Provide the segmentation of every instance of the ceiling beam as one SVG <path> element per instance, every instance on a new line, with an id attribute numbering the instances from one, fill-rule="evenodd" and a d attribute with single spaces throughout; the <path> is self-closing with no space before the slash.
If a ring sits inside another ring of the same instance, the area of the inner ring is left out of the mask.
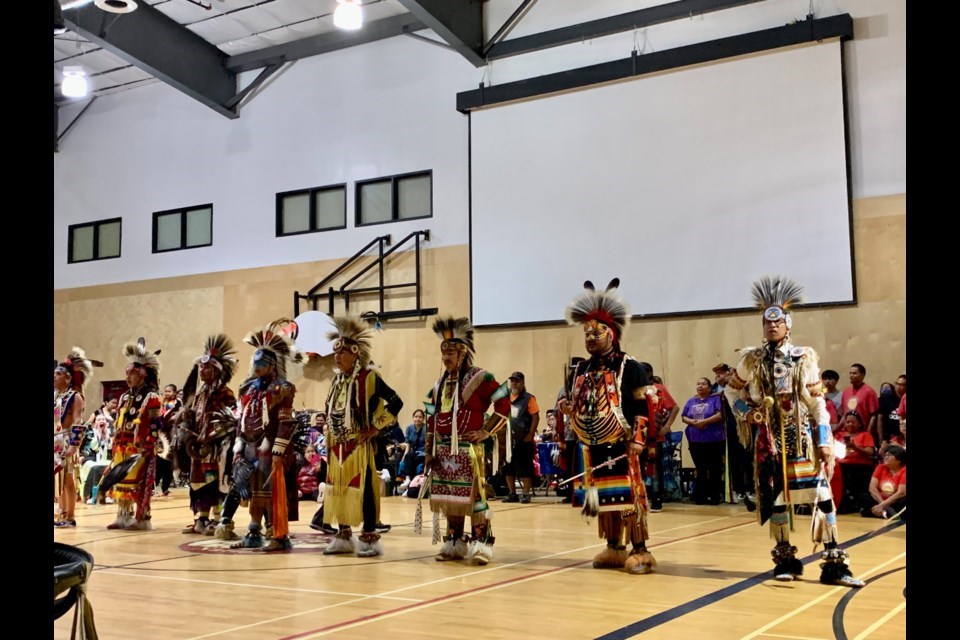
<path id="1" fill-rule="evenodd" d="M 398 0 L 403 7 L 430 28 L 454 49 L 476 67 L 486 66 L 486 61 L 481 53 L 484 45 L 482 0 Z"/>
<path id="2" fill-rule="evenodd" d="M 216 47 L 145 2 L 140 2 L 137 9 L 131 13 L 118 15 L 103 11 L 92 4 L 64 11 L 64 18 L 69 29 L 78 33 L 88 40 L 231 119 L 239 117 L 235 111 L 225 106 L 237 92 L 236 72 L 225 68 L 227 56 Z"/>
<path id="3" fill-rule="evenodd" d="M 252 70 L 321 54 L 383 39 L 402 35 L 407 31 L 415 31 L 425 29 L 426 25 L 410 14 L 403 14 L 364 24 L 363 28 L 357 31 L 348 31 L 338 30 L 309 37 L 283 44 L 229 57 L 225 63 L 226 68 L 235 73 Z"/>
<path id="4" fill-rule="evenodd" d="M 486 51 L 486 60 L 493 60 L 532 52 L 650 26 L 762 1 L 764 0 L 680 0 L 673 2 L 622 14 L 494 43 Z"/>
<path id="5" fill-rule="evenodd" d="M 474 90 L 458 93 L 456 97 L 458 111 L 466 112 L 503 103 L 534 98 L 668 70 L 786 47 L 836 38 L 844 41 L 854 38 L 853 19 L 848 13 L 821 19 L 809 19 L 788 25 L 640 55 L 635 50 L 631 57 L 498 85 L 484 86 Z"/>

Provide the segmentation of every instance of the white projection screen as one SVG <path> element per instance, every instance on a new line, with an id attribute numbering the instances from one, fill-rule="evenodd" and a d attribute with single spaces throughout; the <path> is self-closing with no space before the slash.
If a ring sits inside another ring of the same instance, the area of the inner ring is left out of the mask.
<path id="1" fill-rule="evenodd" d="M 854 298 L 847 163 L 840 43 L 833 41 L 715 63 L 534 100 L 477 110 L 471 114 L 472 178 L 471 245 L 472 315 L 476 326 L 562 321 L 565 308 L 587 278 L 603 288 L 615 275 L 634 315 L 666 315 L 750 308 L 750 284 L 761 275 L 784 274 L 806 287 L 805 303 L 852 303 Z"/>

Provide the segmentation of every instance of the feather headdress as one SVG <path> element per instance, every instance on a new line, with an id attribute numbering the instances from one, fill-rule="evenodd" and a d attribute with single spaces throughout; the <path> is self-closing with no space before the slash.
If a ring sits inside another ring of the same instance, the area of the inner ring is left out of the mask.
<path id="1" fill-rule="evenodd" d="M 335 329 L 327 332 L 326 336 L 328 340 L 334 341 L 333 348 L 335 352 L 346 349 L 357 355 L 361 367 L 366 367 L 370 361 L 372 330 L 369 323 L 357 316 L 340 316 L 331 318 Z"/>
<path id="2" fill-rule="evenodd" d="M 62 362 L 57 363 L 56 369 L 62 369 L 71 376 L 71 387 L 76 390 L 82 393 L 86 381 L 93 376 L 93 367 L 102 367 L 104 363 L 94 360 L 88 359 L 85 354 L 84 350 L 79 347 L 74 346 Z"/>
<path id="3" fill-rule="evenodd" d="M 465 354 L 463 366 L 468 367 L 472 365 L 472 361 L 475 350 L 473 325 L 467 317 L 452 318 L 452 315 L 434 320 L 432 328 L 436 335 L 442 340 L 441 349 L 445 349 L 451 343 L 464 346 Z"/>
<path id="4" fill-rule="evenodd" d="M 569 324 L 585 324 L 594 320 L 611 328 L 614 333 L 614 341 L 617 346 L 629 321 L 630 311 L 626 302 L 619 294 L 618 289 L 620 282 L 618 278 L 614 278 L 608 285 L 605 291 L 598 292 L 592 282 L 588 280 L 584 282 L 584 290 L 567 306 L 565 315 Z"/>
<path id="5" fill-rule="evenodd" d="M 189 406 L 188 400 L 195 396 L 198 383 L 200 366 L 211 362 L 219 371 L 218 378 L 221 384 L 226 385 L 232 378 L 236 372 L 238 363 L 234 346 L 230 338 L 223 334 L 212 334 L 206 340 L 203 353 L 195 359 L 193 367 L 183 388 L 185 405 Z"/>
<path id="6" fill-rule="evenodd" d="M 792 321 L 790 315 L 790 308 L 802 301 L 803 287 L 788 277 L 778 276 L 766 276 L 753 283 L 751 292 L 754 301 L 758 308 L 762 310 L 764 319 L 773 321 L 785 318 L 788 329 L 792 326 Z"/>
<path id="7" fill-rule="evenodd" d="M 135 364 L 142 368 L 146 371 L 146 383 L 149 388 L 154 389 L 159 389 L 159 383 L 160 362 L 158 357 L 162 350 L 157 350 L 153 352 L 148 351 L 145 345 L 145 339 L 141 336 L 136 343 L 128 343 L 124 345 L 123 351 L 130 364 Z"/>
<path id="8" fill-rule="evenodd" d="M 303 360 L 303 353 L 296 351 L 293 340 L 289 337 L 288 329 L 292 323 L 286 319 L 281 319 L 272 322 L 260 329 L 250 333 L 245 337 L 244 342 L 256 349 L 253 361 L 262 359 L 275 364 L 279 378 L 287 379 L 287 365 L 294 363 L 300 364 Z"/>

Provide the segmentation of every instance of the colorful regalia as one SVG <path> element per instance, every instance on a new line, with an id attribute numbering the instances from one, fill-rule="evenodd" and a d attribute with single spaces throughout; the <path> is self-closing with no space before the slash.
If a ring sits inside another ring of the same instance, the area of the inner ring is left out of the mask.
<path id="1" fill-rule="evenodd" d="M 594 568 L 625 568 L 632 574 L 651 573 L 656 562 L 644 544 L 649 536 L 647 521 L 648 504 L 638 455 L 648 444 L 650 420 L 646 390 L 651 381 L 640 364 L 620 348 L 621 337 L 629 318 L 628 308 L 617 291 L 619 280 L 615 278 L 605 291 L 597 292 L 590 281 L 584 283 L 585 290 L 566 309 L 568 323 L 583 325 L 586 346 L 591 357 L 578 363 L 573 372 L 565 407 L 578 442 L 574 474 L 586 472 L 574 487 L 572 503 L 588 518 L 598 516 L 598 535 L 607 541 L 607 548 L 593 559 Z M 632 546 L 628 553 L 626 545 L 629 541 Z"/>
<path id="2" fill-rule="evenodd" d="M 485 566 L 493 559 L 494 538 L 490 524 L 491 514 L 486 496 L 486 466 L 484 440 L 492 441 L 494 453 L 498 450 L 496 435 L 507 423 L 510 412 L 509 392 L 506 385 L 500 385 L 491 373 L 473 365 L 474 346 L 473 337 L 474 331 L 469 319 L 447 317 L 434 321 L 433 330 L 441 340 L 441 352 L 446 369 L 428 396 L 427 408 L 428 424 L 425 442 L 427 457 L 426 466 L 430 466 L 430 508 L 434 515 L 435 542 L 439 541 L 438 521 L 440 514 L 447 517 L 447 528 L 443 546 L 435 559 L 443 561 L 463 558 Z M 466 515 L 471 517 L 472 535 L 463 534 Z M 493 403 L 493 414 L 488 417 L 484 413 Z"/>
<path id="3" fill-rule="evenodd" d="M 123 474 L 112 487 L 112 494 L 118 505 L 117 517 L 107 529 L 152 530 L 150 504 L 155 485 L 156 463 L 156 448 L 162 423 L 162 401 L 158 391 L 160 363 L 158 357 L 160 351 L 151 352 L 147 350 L 144 339 L 140 338 L 136 344 L 129 343 L 124 346 L 124 354 L 128 360 L 126 375 L 129 389 L 120 398 L 114 429 L 111 469 L 105 473 L 103 482 L 111 483 L 116 475 Z"/>
<path id="4" fill-rule="evenodd" d="M 326 335 L 332 342 L 338 368 L 326 402 L 328 466 L 324 496 L 324 523 L 339 525 L 339 530 L 333 542 L 323 551 L 327 555 L 356 552 L 358 557 L 373 557 L 383 554 L 380 535 L 376 530 L 380 512 L 379 477 L 375 464 L 375 439 L 377 433 L 395 422 L 404 402 L 386 383 L 370 362 L 371 330 L 368 324 L 359 317 L 332 317 L 335 330 Z M 363 527 L 357 541 L 353 537 L 352 528 L 362 523 Z"/>
<path id="5" fill-rule="evenodd" d="M 752 443 L 754 454 L 754 472 L 760 524 L 770 522 L 771 537 L 777 542 L 772 552 L 775 579 L 782 581 L 798 580 L 804 568 L 789 540 L 794 504 L 813 504 L 811 538 L 816 545 L 823 542 L 820 582 L 856 587 L 865 584 L 853 578 L 847 563 L 848 555 L 838 544 L 836 513 L 829 485 L 829 477 L 833 471 L 833 438 L 824 401 L 817 354 L 812 348 L 790 344 L 789 333 L 792 323 L 790 307 L 800 301 L 802 288 L 791 280 L 779 276 L 763 278 L 752 286 L 753 300 L 763 312 L 765 337 L 762 347 L 744 347 L 735 371 L 724 392 L 737 419 L 739 436 L 745 447 Z"/>
<path id="6" fill-rule="evenodd" d="M 286 333 L 286 321 L 276 321 L 246 336 L 245 342 L 255 348 L 250 376 L 240 385 L 240 413 L 234 450 L 233 489 L 240 500 L 248 502 L 251 521 L 247 533 L 237 546 L 265 551 L 287 550 L 292 548 L 289 536 L 289 521 L 298 519 L 294 449 L 290 445 L 300 425 L 293 415 L 293 405 L 296 389 L 287 379 L 287 365 L 302 362 L 302 354 L 296 352 L 292 341 Z M 228 498 L 224 507 L 221 533 L 217 537 L 229 537 L 236 504 Z M 263 524 L 267 525 L 266 537 L 270 539 L 264 544 Z"/>
<path id="7" fill-rule="evenodd" d="M 83 389 L 86 382 L 93 374 L 93 366 L 102 366 L 102 363 L 89 360 L 81 348 L 74 346 L 67 357 L 56 365 L 54 372 L 53 425 L 54 437 L 54 473 L 57 479 L 59 488 L 59 515 L 54 522 L 54 527 L 72 527 L 76 525 L 74 514 L 79 474 L 79 453 L 85 431 L 82 416 L 84 409 Z"/>
<path id="8" fill-rule="evenodd" d="M 195 516 L 194 522 L 185 527 L 181 532 L 214 535 L 216 523 L 210 520 L 210 514 L 229 490 L 227 482 L 233 455 L 232 449 L 237 423 L 236 415 L 237 403 L 234 393 L 227 385 L 235 373 L 238 361 L 231 340 L 223 334 L 208 336 L 203 354 L 197 358 L 184 387 L 184 407 L 178 417 L 180 433 L 178 439 L 191 460 L 189 471 L 190 493 L 190 507 Z"/>

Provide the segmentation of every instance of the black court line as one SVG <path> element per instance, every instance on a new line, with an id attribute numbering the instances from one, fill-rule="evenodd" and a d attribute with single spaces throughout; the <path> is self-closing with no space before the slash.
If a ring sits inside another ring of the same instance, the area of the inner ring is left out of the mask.
<path id="1" fill-rule="evenodd" d="M 856 594 L 863 589 L 853 589 L 846 593 L 835 608 L 832 619 L 834 634 L 836 640 L 849 640 L 845 632 L 843 621 L 846 608 L 848 604 Z M 872 583 L 889 575 L 906 569 L 906 566 L 890 570 L 872 577 L 865 582 L 868 584 Z"/>
<path id="2" fill-rule="evenodd" d="M 600 636 L 595 640 L 624 640 L 635 636 L 744 591 L 770 579 L 770 572 L 766 571 L 724 588 L 700 597 Z M 873 532 L 863 534 L 844 543 L 841 547 L 846 548 L 855 546 L 871 538 L 876 534 L 884 534 L 904 524 L 903 522 L 898 522 L 886 526 Z M 802 559 L 804 565 L 820 559 L 820 553 L 814 553 Z"/>

